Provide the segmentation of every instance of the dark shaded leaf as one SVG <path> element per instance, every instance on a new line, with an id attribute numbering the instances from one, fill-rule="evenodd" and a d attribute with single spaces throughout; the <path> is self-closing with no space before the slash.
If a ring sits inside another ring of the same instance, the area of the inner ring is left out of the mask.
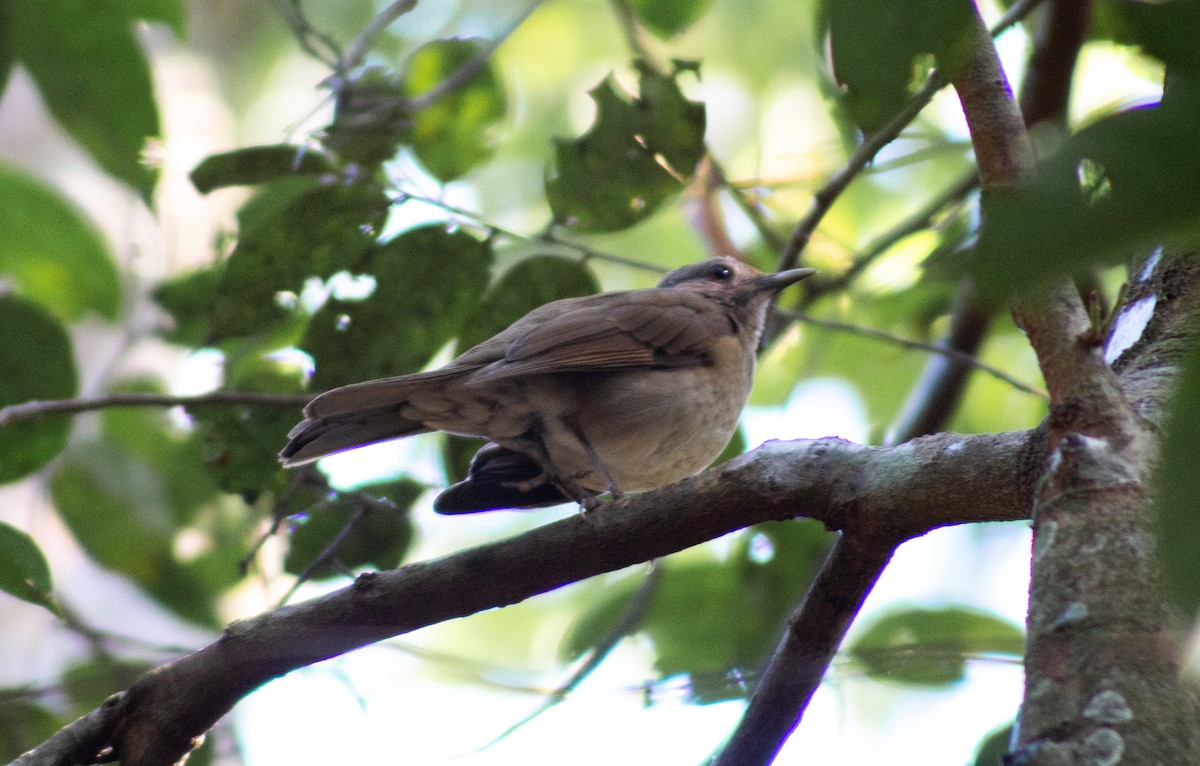
<path id="1" fill-rule="evenodd" d="M 1009 751 L 1009 744 L 1011 740 L 1013 731 L 1013 724 L 1009 724 L 989 733 L 980 743 L 976 751 L 972 766 L 1005 766 L 1004 757 Z"/>
<path id="2" fill-rule="evenodd" d="M 492 64 L 489 60 L 467 81 L 413 116 L 407 139 L 420 163 L 442 182 L 453 181 L 488 159 L 493 153 L 492 135 L 506 115 L 507 99 Z M 421 96 L 451 76 L 485 49 L 486 41 L 475 39 L 448 39 L 434 41 L 420 47 L 407 59 L 401 79 L 403 94 L 410 98 Z"/>
<path id="3" fill-rule="evenodd" d="M 922 686 L 944 686 L 963 680 L 967 660 L 981 654 L 1001 654 L 1019 658 L 1024 652 L 1024 635 L 1022 629 L 992 614 L 965 607 L 948 606 L 936 608 L 910 608 L 893 611 L 878 618 L 863 631 L 848 649 L 848 654 L 875 680 Z"/>
<path id="4" fill-rule="evenodd" d="M 376 503 L 366 507 L 356 501 L 353 495 L 339 494 L 335 501 L 306 512 L 295 525 L 288 539 L 288 550 L 284 560 L 285 571 L 299 576 L 342 534 L 349 523 L 353 525 L 338 542 L 330 560 L 317 566 L 308 575 L 311 580 L 335 577 L 347 570 L 353 570 L 368 566 L 379 570 L 394 568 L 400 564 L 413 539 L 413 528 L 410 516 L 411 505 L 425 490 L 425 486 L 414 480 L 406 478 L 396 481 L 362 486 L 356 491 L 389 501 L 396 507 L 388 508 Z"/>
<path id="5" fill-rule="evenodd" d="M 534 309 L 555 300 L 595 294 L 599 291 L 599 284 L 587 266 L 577 260 L 551 255 L 538 255 L 520 261 L 505 272 L 484 296 L 460 337 L 460 348 L 464 351 L 494 336 Z"/>
<path id="6" fill-rule="evenodd" d="M 287 176 L 333 173 L 335 169 L 328 159 L 315 149 L 299 145 L 279 144 L 243 148 L 209 156 L 193 169 L 189 177 L 197 190 L 204 194 L 220 188 L 242 185 L 256 185 Z"/>
<path id="7" fill-rule="evenodd" d="M 280 292 L 300 293 L 307 277 L 326 279 L 338 272 L 354 268 L 371 247 L 388 208 L 388 200 L 380 189 L 370 184 L 322 185 L 303 178 L 279 180 L 268 185 L 239 212 L 238 244 L 223 267 L 212 305 L 212 330 L 215 340 L 257 334 L 287 318 L 290 312 L 278 302 Z"/>
<path id="8" fill-rule="evenodd" d="M 188 410 L 194 419 L 203 461 L 213 479 L 222 491 L 240 495 L 251 504 L 264 492 L 281 492 L 289 485 L 289 475 L 278 462 L 278 452 L 287 441 L 287 434 L 301 417 L 300 408 L 237 405 L 216 407 L 193 407 Z M 229 390 L 285 394 L 300 393 L 304 387 L 302 370 L 293 369 L 254 353 L 248 353 L 246 357 L 227 364 L 225 386 Z"/>
<path id="9" fill-rule="evenodd" d="M 57 321 L 36 304 L 12 295 L 0 295 L 0 336 L 6 340 L 0 344 L 0 407 L 35 400 L 67 399 L 76 396 L 78 389 L 78 379 L 69 336 Z M 69 418 L 62 416 L 19 422 L 0 429 L 0 484 L 21 478 L 41 468 L 64 448 L 71 423 Z"/>
<path id="10" fill-rule="evenodd" d="M 363 300 L 330 299 L 312 318 L 300 346 L 313 356 L 316 366 L 310 386 L 318 391 L 353 382 L 416 371 L 460 331 L 467 316 L 474 312 L 486 284 L 493 254 L 490 245 L 460 230 L 449 233 L 443 225 L 428 225 L 408 231 L 373 249 L 356 269 L 375 278 L 375 291 Z"/>
<path id="11" fill-rule="evenodd" d="M 707 703 L 744 696 L 747 690 L 738 683 L 708 683 L 710 677 L 736 678 L 743 669 L 758 669 L 774 647 L 780 630 L 824 557 L 830 537 L 818 522 L 779 522 L 756 526 L 738 540 L 734 553 L 727 562 L 666 560 L 658 563 L 664 567 L 662 579 L 640 630 L 650 637 L 656 652 L 655 668 L 664 676 L 685 673 L 693 677 L 691 692 L 696 701 Z M 627 608 L 636 584 L 626 581 L 576 621 L 559 653 L 566 658 L 575 658 L 594 645 L 616 625 Z"/>
<path id="12" fill-rule="evenodd" d="M 1200 433 L 1200 344 L 1194 343 L 1184 362 L 1173 405 L 1154 486 L 1157 490 L 1156 506 L 1157 512 L 1158 551 L 1169 595 L 1186 619 L 1191 620 L 1200 612 L 1200 578 L 1195 563 L 1200 560 L 1200 535 L 1196 534 L 1198 516 L 1200 512 L 1200 473 L 1196 466 L 1195 434 Z"/>
<path id="13" fill-rule="evenodd" d="M 165 340 L 184 346 L 198 347 L 204 345 L 211 335 L 211 315 L 217 287 L 221 278 L 221 266 L 214 266 L 199 269 L 161 282 L 153 289 L 152 296 L 157 303 L 170 314 L 171 326 L 162 333 Z"/>
<path id="14" fill-rule="evenodd" d="M 334 118 L 322 136 L 323 144 L 345 161 L 374 169 L 395 155 L 400 145 L 408 139 L 412 116 L 409 112 L 399 76 L 392 70 L 373 66 L 358 70 L 352 77 L 336 82 L 336 104 Z"/>
<path id="15" fill-rule="evenodd" d="M 68 723 L 69 719 L 63 719 L 47 708 L 19 698 L 22 690 L 0 690 L 0 758 L 7 762 L 16 760 L 20 755 L 42 743 Z"/>
<path id="16" fill-rule="evenodd" d="M 10 280 L 21 294 L 39 303 L 64 321 L 78 321 L 88 310 L 115 321 L 121 309 L 122 289 L 118 272 L 102 235 L 78 208 L 38 181 L 13 169 L 0 166 L 0 273 Z"/>
<path id="17" fill-rule="evenodd" d="M 1200 144 L 1200 97 L 1180 91 L 1175 102 L 1154 108 L 1135 109 L 1100 120 L 1076 134 L 1040 166 L 1034 178 L 1013 188 L 984 193 L 984 220 L 971 270 L 987 294 L 999 298 L 1043 284 L 1061 275 L 1084 272 L 1096 263 L 1122 263 L 1135 249 L 1167 240 L 1200 237 L 1200 197 L 1195 194 L 1195 179 L 1200 176 L 1200 154 L 1184 149 Z"/>
<path id="18" fill-rule="evenodd" d="M 1194 73 L 1200 73 L 1200 46 L 1195 45 L 1200 36 L 1200 5 L 1190 0 L 1169 0 L 1165 2 L 1148 3 L 1135 0 L 1123 0 L 1105 4 L 1123 20 L 1122 31 L 1133 41 L 1137 42 L 1146 53 L 1159 59 L 1171 67 L 1190 70 Z"/>
<path id="19" fill-rule="evenodd" d="M 50 570 L 42 551 L 28 534 L 4 522 L 0 522 L 0 589 L 18 598 L 47 608 L 57 613 L 58 609 L 51 592 L 53 586 Z"/>
<path id="20" fill-rule="evenodd" d="M 712 0 L 630 0 L 629 5 L 642 25 L 660 37 L 669 38 L 681 33 L 698 20 L 707 10 Z"/>
<path id="21" fill-rule="evenodd" d="M 441 454 L 443 470 L 449 483 L 454 483 L 464 480 L 468 475 L 470 464 L 477 451 L 487 443 L 486 439 L 445 434 Z"/>
<path id="22" fill-rule="evenodd" d="M 128 4 L 112 1 L 96 5 L 66 0 L 8 3 L 17 58 L 29 70 L 54 118 L 89 153 L 104 170 L 136 190 L 148 205 L 159 173 L 142 161 L 142 152 L 148 140 L 160 135 L 159 119 L 147 60 L 133 32 L 134 19 L 124 14 Z"/>
<path id="23" fill-rule="evenodd" d="M 703 104 L 687 100 L 678 88 L 677 75 L 695 67 L 677 62 L 675 75 L 666 78 L 643 62 L 637 62 L 640 75 L 640 97 L 631 101 L 621 94 L 610 77 L 590 92 L 598 110 L 592 127 L 579 139 L 555 139 L 555 163 L 547 172 L 545 184 L 547 198 L 556 221 L 585 231 L 613 231 L 630 227 L 652 214 L 666 199 L 683 189 L 682 179 L 691 175 L 704 152 L 705 112 Z"/>
<path id="24" fill-rule="evenodd" d="M 836 78 L 845 87 L 844 104 L 861 129 L 869 133 L 879 128 L 899 112 L 913 91 L 915 65 L 922 54 L 931 55 L 945 74 L 949 75 L 965 58 L 975 11 L 969 0 L 916 0 L 912 2 L 896 3 L 885 0 L 827 0 L 833 68 Z"/>

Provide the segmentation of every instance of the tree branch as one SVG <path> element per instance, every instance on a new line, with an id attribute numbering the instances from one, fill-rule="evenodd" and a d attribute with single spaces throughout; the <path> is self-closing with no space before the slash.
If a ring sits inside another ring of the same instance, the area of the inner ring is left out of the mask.
<path id="1" fill-rule="evenodd" d="M 141 393 L 113 394 L 105 396 L 64 400 L 46 400 L 25 402 L 0 409 L 0 429 L 18 422 L 60 414 L 73 414 L 117 407 L 202 407 L 209 406 L 244 405 L 289 408 L 301 408 L 313 398 L 316 394 L 282 394 L 258 392 L 217 391 L 206 394 L 193 396 L 183 396 Z"/>
<path id="2" fill-rule="evenodd" d="M 1042 449 L 1035 433 L 1016 432 L 981 436 L 937 435 L 893 449 L 863 447 L 835 439 L 772 443 L 681 483 L 607 504 L 594 513 L 565 519 L 510 539 L 397 570 L 360 575 L 352 586 L 308 602 L 286 606 L 229 626 L 219 641 L 144 676 L 127 692 L 104 740 L 126 766 L 171 764 L 240 699 L 268 681 L 297 668 L 434 623 L 517 602 L 569 583 L 673 553 L 753 524 L 807 515 L 834 529 L 871 529 L 891 539 L 905 539 L 943 525 L 1022 518 L 1033 490 L 1032 481 L 1013 480 Z M 18 761 L 21 766 L 61 762 L 49 758 L 67 748 L 59 734 Z M 74 750 L 78 763 L 94 756 L 93 739 L 86 751 Z"/>

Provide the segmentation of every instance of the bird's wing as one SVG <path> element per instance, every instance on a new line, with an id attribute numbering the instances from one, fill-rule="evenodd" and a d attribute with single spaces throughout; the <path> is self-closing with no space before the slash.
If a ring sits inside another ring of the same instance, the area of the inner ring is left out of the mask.
<path id="1" fill-rule="evenodd" d="M 709 352 L 715 340 L 732 332 L 727 314 L 708 298 L 681 290 L 654 289 L 632 292 L 607 294 L 560 313 L 539 317 L 537 322 L 521 323 L 505 345 L 503 357 L 485 366 L 473 376 L 474 380 L 503 378 L 521 375 L 626 369 L 699 366 L 709 363 Z"/>

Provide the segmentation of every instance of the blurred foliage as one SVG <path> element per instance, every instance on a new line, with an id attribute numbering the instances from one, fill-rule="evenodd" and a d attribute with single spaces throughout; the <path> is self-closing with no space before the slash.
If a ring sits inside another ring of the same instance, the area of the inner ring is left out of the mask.
<path id="1" fill-rule="evenodd" d="M 953 606 L 932 608 L 900 608 L 882 615 L 861 629 L 846 650 L 850 658 L 873 678 L 887 682 L 921 686 L 944 686 L 964 680 L 967 661 L 984 655 L 997 654 L 1017 658 L 1023 656 L 1025 642 L 1024 631 L 1019 627 L 988 613 L 975 609 Z"/>
<path id="2" fill-rule="evenodd" d="M 209 199 L 238 200 L 235 230 L 217 238 L 211 262 L 157 271 L 115 263 L 114 247 L 62 189 L 7 166 L 0 173 L 0 405 L 78 395 L 77 357 L 113 392 L 161 392 L 164 383 L 101 366 L 90 342 L 96 327 L 143 342 L 148 293 L 160 318 L 157 342 L 219 358 L 219 387 L 226 391 L 291 394 L 422 369 L 451 347 L 463 351 L 548 300 L 655 283 L 662 270 L 704 257 L 692 173 L 710 151 L 731 183 L 716 203 L 738 245 L 762 266 L 777 259 L 769 236 L 783 238 L 857 140 L 895 114 L 932 66 L 954 69 L 969 7 L 965 2 L 652 0 L 544 4 L 485 60 L 478 57 L 505 32 L 507 5 L 425 3 L 377 37 L 364 65 L 344 72 L 337 59 L 378 11 L 372 0 L 297 3 L 105 2 L 101 11 L 67 0 L 0 0 L 0 88 L 11 87 L 16 64 L 28 73 L 53 118 L 99 168 L 149 204 L 160 177 L 152 151 L 177 80 L 153 77 L 146 57 L 174 44 L 217 80 L 223 99 L 244 123 L 273 117 L 282 83 L 312 96 L 266 129 L 239 123 L 245 146 L 221 146 L 191 169 L 193 187 Z M 299 409 L 248 405 L 192 406 L 185 412 L 129 409 L 82 416 L 73 436 L 66 416 L 27 421 L 0 429 L 0 483 L 47 471 L 49 493 L 61 519 L 90 558 L 124 576 L 177 617 L 216 628 L 267 519 L 285 519 L 282 569 L 311 579 L 400 565 L 421 542 L 422 482 L 398 473 L 349 490 L 285 472 L 275 458 Z M 1199 234 L 1198 18 L 1192 2 L 1101 2 L 1092 40 L 1132 45 L 1172 74 L 1163 104 L 1103 111 L 1040 161 L 1037 173 L 1016 188 L 987 194 L 982 229 L 975 197 L 941 211 L 920 231 L 892 244 L 845 286 L 801 306 L 808 313 L 930 342 L 942 337 L 959 276 L 969 272 L 994 297 L 1124 259 L 1131 249 L 1166 239 L 1187 244 Z M 759 668 L 824 554 L 828 536 L 814 523 L 764 525 L 662 562 L 662 579 L 637 632 L 653 646 L 656 674 L 687 676 L 692 700 L 706 703 L 745 694 L 730 678 Z M 840 197 L 804 255 L 828 279 L 857 268 L 856 259 L 972 164 L 957 117 L 931 108 Z M 875 441 L 895 417 L 927 359 L 923 353 L 852 333 L 805 327 L 785 332 L 762 356 L 753 405 L 783 407 L 801 378 L 836 378 L 859 396 Z M 912 685 L 951 685 L 976 653 L 1020 654 L 1021 631 L 987 612 L 941 607 L 893 612 L 860 631 L 849 653 L 872 677 Z M 1192 353 L 1169 430 L 1159 482 L 1168 580 L 1189 615 L 1200 605 L 1192 518 L 1200 496 L 1186 435 L 1199 429 L 1200 354 Z M 492 628 L 486 648 L 534 653 L 536 625 L 558 625 L 563 659 L 587 653 L 626 613 L 637 584 L 627 577 L 476 618 Z M 25 750 L 128 679 L 99 667 L 100 657 L 63 677 L 70 712 L 24 692 L 0 693 L 0 754 Z M 967 432 L 1029 428 L 1044 416 L 1044 402 L 976 373 L 950 426 Z M 33 538 L 0 525 L 0 590 L 37 603 L 52 604 L 51 570 Z M 1037 379 L 1027 344 L 1012 324 L 998 321 L 982 352 L 985 360 L 1031 381 Z M 454 438 L 441 453 L 447 478 L 460 477 L 479 442 Z M 740 433 L 721 459 L 747 447 Z M 539 522 L 517 514 L 507 530 Z"/>

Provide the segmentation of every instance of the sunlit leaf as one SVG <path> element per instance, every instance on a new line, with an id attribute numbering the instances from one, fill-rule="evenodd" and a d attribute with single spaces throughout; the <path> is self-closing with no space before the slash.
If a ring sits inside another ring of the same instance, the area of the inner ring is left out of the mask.
<path id="1" fill-rule="evenodd" d="M 122 290 L 118 272 L 102 235 L 80 210 L 45 185 L 13 169 L 0 166 L 0 270 L 22 295 L 37 302 L 64 321 L 76 321 L 90 310 L 109 320 L 116 320 L 121 307 Z"/>
<path id="2" fill-rule="evenodd" d="M 440 224 L 412 229 L 373 249 L 355 270 L 375 278 L 375 291 L 362 300 L 330 299 L 312 318 L 300 346 L 314 358 L 316 366 L 311 385 L 316 391 L 369 379 L 418 371 L 439 349 L 459 333 L 466 318 L 473 312 L 486 285 L 492 258 L 491 246 L 461 230 L 450 232 Z"/>
<path id="3" fill-rule="evenodd" d="M 934 608 L 903 608 L 891 611 L 877 618 L 860 633 L 848 649 L 848 655 L 876 680 L 920 686 L 945 686 L 962 680 L 965 676 L 967 660 L 982 654 L 999 654 L 1019 658 L 1024 652 L 1024 635 L 1022 629 L 995 615 L 966 607 L 947 606 Z"/>
<path id="4" fill-rule="evenodd" d="M 429 172 L 444 183 L 459 178 L 490 157 L 493 152 L 494 132 L 506 115 L 507 101 L 503 87 L 489 58 L 465 83 L 449 89 L 447 94 L 413 115 L 408 137 L 417 158 Z M 403 94 L 410 98 L 422 96 L 452 76 L 485 50 L 485 42 L 477 39 L 449 39 L 430 42 L 417 49 L 406 61 L 401 79 Z"/>
<path id="5" fill-rule="evenodd" d="M 614 231 L 630 227 L 653 213 L 664 201 L 681 190 L 703 154 L 706 118 L 703 104 L 685 99 L 676 80 L 681 72 L 695 69 L 681 63 L 672 77 L 663 76 L 643 62 L 638 62 L 640 77 L 640 97 L 632 100 L 619 91 L 611 77 L 590 91 L 596 105 L 596 119 L 590 129 L 578 139 L 555 139 L 555 163 L 548 169 L 545 182 L 547 198 L 556 221 L 585 231 Z"/>
<path id="6" fill-rule="evenodd" d="M 40 548 L 28 534 L 4 522 L 0 522 L 0 589 L 20 599 L 57 611 L 57 607 L 51 593 L 53 585 L 49 566 Z"/>
<path id="7" fill-rule="evenodd" d="M 33 400 L 71 399 L 78 391 L 78 380 L 70 339 L 59 323 L 39 306 L 16 296 L 0 294 L 0 334 L 5 340 L 0 346 L 0 408 Z M 0 429 L 0 484 L 21 478 L 41 468 L 65 447 L 71 421 L 62 415 L 19 422 Z"/>
<path id="8" fill-rule="evenodd" d="M 287 176 L 320 174 L 334 172 L 334 167 L 324 155 L 312 147 L 284 144 L 277 144 L 242 148 L 206 157 L 190 174 L 190 179 L 197 190 L 204 194 L 220 188 L 242 185 L 255 185 Z"/>
<path id="9" fill-rule="evenodd" d="M 72 0 L 42 0 L 38 2 L 7 3 L 18 60 L 28 69 L 54 118 L 85 149 L 105 171 L 137 190 L 148 205 L 159 173 L 143 161 L 142 154 L 147 142 L 160 134 L 159 119 L 148 62 L 133 32 L 135 19 L 118 11 L 126 9 L 115 3 L 99 8 Z"/>

